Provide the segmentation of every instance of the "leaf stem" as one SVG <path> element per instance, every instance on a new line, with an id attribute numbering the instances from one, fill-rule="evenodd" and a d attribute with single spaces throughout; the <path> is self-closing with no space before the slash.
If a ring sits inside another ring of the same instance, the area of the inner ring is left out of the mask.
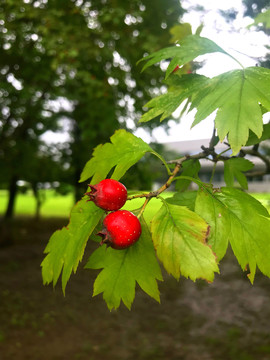
<path id="1" fill-rule="evenodd" d="M 230 57 L 236 62 L 238 63 L 243 70 L 245 70 L 245 68 L 241 63 L 240 61 L 235 58 L 235 57 L 230 54 L 226 52 L 226 54 Z"/>
<path id="2" fill-rule="evenodd" d="M 214 168 L 215 170 L 216 164 L 219 160 L 226 160 L 229 158 L 221 156 L 230 149 L 230 147 L 225 150 L 219 154 L 215 153 L 214 145 L 215 129 L 213 135 L 210 141 L 209 148 L 203 146 L 201 147 L 203 151 L 197 154 L 191 155 L 186 155 L 178 159 L 169 161 L 167 162 L 166 167 L 169 175 L 170 175 L 166 183 L 161 186 L 158 190 L 131 196 L 126 199 L 131 200 L 138 198 L 145 198 L 144 204 L 143 204 L 138 217 L 142 215 L 146 207 L 149 202 L 153 197 L 157 197 L 170 186 L 173 181 L 179 178 L 189 180 L 194 182 L 201 187 L 206 188 L 204 184 L 200 181 L 191 177 L 186 176 L 176 177 L 182 166 L 184 162 L 190 159 L 201 159 L 205 158 L 214 162 L 215 162 Z M 175 164 L 175 167 L 172 173 L 167 164 Z M 153 152 L 153 154 L 160 158 L 161 161 L 165 164 L 164 159 L 157 153 Z M 210 154 L 214 158 L 212 159 L 207 158 Z M 214 174 L 214 169 L 211 178 L 211 182 Z"/>
<path id="3" fill-rule="evenodd" d="M 190 159 L 199 159 L 206 158 L 209 154 L 206 153 L 205 148 L 204 151 L 194 155 L 185 155 L 185 156 L 178 159 L 173 160 L 169 161 L 168 160 L 168 164 L 173 164 L 180 165 L 181 168 L 183 162 Z"/>
<path id="4" fill-rule="evenodd" d="M 212 183 L 214 176 L 217 164 L 217 162 L 215 162 L 212 170 L 211 176 L 209 182 L 211 185 Z"/>
<path id="5" fill-rule="evenodd" d="M 140 218 L 144 211 L 148 203 L 151 199 L 152 198 L 146 198 L 144 203 L 140 211 L 140 212 L 137 217 L 138 217 L 138 220 Z"/>
<path id="6" fill-rule="evenodd" d="M 176 164 L 176 165 L 171 175 L 166 182 L 166 183 L 161 186 L 158 190 L 144 194 L 133 195 L 133 196 L 127 198 L 127 200 L 132 200 L 132 199 L 145 197 L 146 198 L 144 203 L 141 209 L 139 215 L 138 213 L 138 218 L 142 215 L 148 203 L 153 197 L 157 197 L 170 186 L 180 169 L 181 168 L 181 164 Z"/>
<path id="7" fill-rule="evenodd" d="M 168 164 L 162 156 L 158 153 L 154 151 L 151 151 L 151 153 L 161 160 L 164 165 L 165 165 L 168 175 L 170 176 L 172 173 L 168 165 Z"/>
<path id="8" fill-rule="evenodd" d="M 217 164 L 217 163 L 222 155 L 231 149 L 230 147 L 226 149 L 225 150 L 218 154 L 214 160 L 215 161 L 211 175 L 211 177 L 209 183 L 212 184 L 213 179 L 215 172 Z M 224 159 L 223 161 L 225 161 Z"/>

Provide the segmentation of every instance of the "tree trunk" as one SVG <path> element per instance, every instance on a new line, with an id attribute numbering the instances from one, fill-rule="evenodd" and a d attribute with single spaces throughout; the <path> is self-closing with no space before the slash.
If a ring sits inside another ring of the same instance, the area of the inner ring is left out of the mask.
<path id="1" fill-rule="evenodd" d="M 41 199 L 38 188 L 37 183 L 32 183 L 32 188 L 34 196 L 36 200 L 36 206 L 35 215 L 35 219 L 38 220 L 40 219 L 40 211 L 42 202 Z"/>
<path id="2" fill-rule="evenodd" d="M 17 191 L 17 184 L 18 178 L 15 174 L 11 179 L 10 181 L 9 188 L 9 199 L 7 207 L 4 218 L 7 219 L 12 219 L 14 214 L 14 210 L 15 202 Z"/>
<path id="3" fill-rule="evenodd" d="M 77 122 L 74 122 L 73 130 L 73 134 L 74 142 L 72 148 L 72 159 L 74 171 L 73 175 L 74 187 L 74 197 L 75 203 L 80 200 L 83 195 L 84 191 L 84 189 L 83 185 L 79 183 L 80 175 L 84 165 L 84 160 L 82 160 L 83 156 L 83 150 L 82 152 L 83 147 L 81 133 L 81 131 Z"/>

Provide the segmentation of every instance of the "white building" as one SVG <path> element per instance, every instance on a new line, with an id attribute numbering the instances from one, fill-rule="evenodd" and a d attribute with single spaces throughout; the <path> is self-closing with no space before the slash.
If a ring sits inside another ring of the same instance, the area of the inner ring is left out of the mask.
<path id="1" fill-rule="evenodd" d="M 201 146 L 209 147 L 209 140 L 205 139 L 200 140 L 196 140 L 173 142 L 169 142 L 163 144 L 167 150 L 173 151 L 179 154 L 179 157 L 186 155 L 193 155 L 202 151 Z M 250 192 L 270 192 L 270 174 L 266 174 L 268 175 L 253 177 L 248 177 L 248 184 Z M 205 159 L 200 160 L 201 165 L 201 169 L 199 173 L 200 179 L 205 182 L 209 181 L 212 173 L 213 167 L 213 162 Z M 213 185 L 217 187 L 225 186 L 223 173 L 224 171 L 224 166 L 222 161 L 219 161 L 217 164 L 213 181 Z M 247 159 L 254 163 L 254 167 L 251 171 L 263 171 L 266 166 L 264 162 L 259 158 L 254 156 L 246 156 Z M 216 153 L 219 153 L 227 149 L 226 145 L 219 142 L 215 148 Z M 269 145 L 270 147 L 270 139 L 262 143 Z M 227 151 L 224 155 L 229 156 L 231 152 Z"/>

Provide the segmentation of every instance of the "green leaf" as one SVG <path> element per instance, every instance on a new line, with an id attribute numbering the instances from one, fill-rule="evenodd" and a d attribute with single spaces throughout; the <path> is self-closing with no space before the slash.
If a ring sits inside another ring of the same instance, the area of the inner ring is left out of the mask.
<path id="1" fill-rule="evenodd" d="M 140 160 L 143 155 L 147 152 L 151 152 L 153 151 L 150 146 L 141 139 L 122 129 L 115 132 L 114 134 L 110 139 L 112 143 L 106 143 L 103 145 L 99 145 L 94 151 L 92 157 L 86 164 L 81 175 L 80 182 L 87 180 L 92 177 L 91 182 L 95 184 L 107 177 L 108 173 L 115 167 L 111 179 L 119 180 L 126 172 L 130 167 Z"/>
<path id="2" fill-rule="evenodd" d="M 184 23 L 182 24 L 178 24 L 170 28 L 171 40 L 172 43 L 176 43 L 176 42 L 180 41 L 186 37 L 190 35 L 192 35 L 192 29 L 190 24 L 188 23 Z"/>
<path id="3" fill-rule="evenodd" d="M 223 188 L 219 191 L 212 191 L 209 189 L 200 189 L 197 196 L 195 210 L 198 214 L 204 218 L 210 226 L 210 230 L 209 243 L 216 254 L 219 260 L 225 255 L 229 241 L 233 251 L 242 269 L 245 271 L 248 265 L 250 270 L 249 279 L 253 283 L 257 266 L 264 274 L 270 277 L 270 243 L 269 239 L 270 229 L 270 219 L 267 210 L 263 207 L 261 203 L 246 193 L 240 190 L 232 188 Z"/>
<path id="4" fill-rule="evenodd" d="M 182 275 L 194 281 L 198 278 L 202 278 L 212 282 L 214 278 L 214 272 L 218 272 L 218 268 L 215 256 L 206 242 L 209 229 L 207 223 L 199 216 L 185 207 L 172 204 L 164 201 L 163 205 L 153 219 L 151 228 L 154 244 L 158 257 L 163 264 L 167 272 L 173 275 L 177 280 Z"/>
<path id="5" fill-rule="evenodd" d="M 263 130 L 263 124 L 261 108 L 262 104 L 266 109 L 270 108 L 270 70 L 265 68 L 255 67 L 251 67 L 244 70 L 235 70 L 222 74 L 211 79 L 198 75 L 191 76 L 192 74 L 174 77 L 171 87 L 167 93 L 151 100 L 146 105 L 150 110 L 142 116 L 140 122 L 146 122 L 162 114 L 161 121 L 171 115 L 187 98 L 190 103 L 189 112 L 196 107 L 197 111 L 192 127 L 194 126 L 216 111 L 215 125 L 221 142 L 227 136 L 234 155 L 238 153 L 242 146 L 246 145 L 251 130 L 258 138 L 261 138 Z"/>
<path id="6" fill-rule="evenodd" d="M 111 248 L 106 248 L 105 245 L 96 250 L 90 257 L 86 267 L 92 269 L 103 269 L 95 279 L 93 297 L 103 292 L 103 297 L 106 302 L 109 309 L 119 308 L 121 300 L 130 309 L 135 296 L 135 286 L 137 281 L 142 290 L 159 302 L 160 298 L 157 284 L 157 280 L 163 280 L 158 262 L 156 258 L 154 249 L 149 230 L 145 222 L 141 217 L 140 219 L 142 227 L 142 234 L 139 240 L 132 246 L 124 250 L 115 250 Z"/>
<path id="7" fill-rule="evenodd" d="M 195 203 L 197 195 L 197 191 L 187 191 L 183 192 L 176 192 L 172 197 L 166 198 L 166 202 L 170 204 L 175 205 L 186 207 L 191 211 L 194 212 L 195 210 Z"/>
<path id="8" fill-rule="evenodd" d="M 255 18 L 254 24 L 260 25 L 258 24 L 262 23 L 266 28 L 270 28 L 270 9 L 268 9 L 268 10 L 262 13 L 258 14 Z"/>
<path id="9" fill-rule="evenodd" d="M 262 115 L 260 105 L 261 104 L 268 108 L 270 107 L 270 89 L 269 85 L 270 79 L 270 70 L 258 67 L 251 67 L 244 70 L 234 70 L 220 75 L 208 80 L 208 84 L 200 89 L 192 100 L 192 104 L 191 108 L 197 108 L 194 122 L 192 126 L 197 124 L 218 109 L 215 119 L 215 124 L 218 135 L 221 141 L 227 136 L 234 155 L 238 153 L 242 146 L 246 145 L 249 134 L 250 129 L 259 137 L 261 137 L 263 128 Z"/>
<path id="10" fill-rule="evenodd" d="M 170 204 L 178 205 L 187 207 L 189 210 L 194 211 L 195 209 L 195 204 L 197 193 L 197 191 L 187 191 L 183 192 L 176 192 L 173 197 L 165 199 Z"/>
<path id="11" fill-rule="evenodd" d="M 202 22 L 198 27 L 195 32 L 196 35 L 200 35 L 202 30 L 203 30 L 204 25 L 203 24 Z"/>
<path id="12" fill-rule="evenodd" d="M 249 146 L 254 145 L 260 143 L 260 142 L 265 140 L 270 139 L 270 123 L 263 125 L 263 129 L 262 136 L 260 138 L 255 135 L 252 131 L 250 131 L 248 140 L 246 144 L 246 146 Z"/>
<path id="13" fill-rule="evenodd" d="M 186 176 L 188 176 L 194 178 L 198 178 L 198 174 L 200 170 L 201 167 L 200 162 L 198 159 L 191 159 L 186 161 L 185 161 L 182 166 L 182 172 L 179 178 L 176 183 L 176 190 L 178 191 L 182 191 L 186 190 L 189 186 L 191 182 L 191 180 L 183 179 L 181 179 L 181 175 Z"/>
<path id="14" fill-rule="evenodd" d="M 65 288 L 72 272 L 76 272 L 78 265 L 82 258 L 84 253 L 85 247 L 89 237 L 97 225 L 104 211 L 95 206 L 95 204 L 91 202 L 86 202 L 86 200 L 80 200 L 74 207 L 71 212 L 70 222 L 69 222 L 68 226 L 56 231 L 51 237 L 44 251 L 47 254 L 42 263 L 42 271 L 43 283 L 47 284 L 51 282 L 55 286 L 63 268 L 62 279 L 62 284 L 63 292 L 65 292 Z"/>
<path id="15" fill-rule="evenodd" d="M 195 74 L 191 74 L 187 75 L 183 75 L 170 80 L 169 84 L 170 86 L 168 92 L 164 94 L 150 100 L 145 106 L 146 107 L 151 109 L 141 117 L 140 122 L 147 122 L 160 115 L 162 115 L 160 121 L 164 120 L 172 114 L 179 106 L 185 100 L 190 98 L 190 96 L 195 94 L 201 87 L 203 87 L 208 79 L 204 76 Z"/>
<path id="16" fill-rule="evenodd" d="M 199 56 L 204 54 L 209 53 L 219 52 L 228 55 L 225 51 L 214 42 L 207 38 L 201 37 L 197 35 L 191 35 L 184 37 L 180 44 L 182 46 L 175 46 L 167 48 L 162 49 L 147 56 L 141 59 L 139 62 L 148 60 L 144 66 L 142 71 L 154 64 L 163 60 L 173 58 L 169 65 L 166 72 L 166 79 L 177 65 L 181 66 L 193 60 Z"/>
<path id="17" fill-rule="evenodd" d="M 242 173 L 244 172 L 252 169 L 254 165 L 252 162 L 246 159 L 242 158 L 231 158 L 225 161 L 224 162 L 224 178 L 225 182 L 228 187 L 233 187 L 234 185 L 234 180 L 235 178 L 243 189 L 248 189 L 248 185 L 246 176 Z"/>

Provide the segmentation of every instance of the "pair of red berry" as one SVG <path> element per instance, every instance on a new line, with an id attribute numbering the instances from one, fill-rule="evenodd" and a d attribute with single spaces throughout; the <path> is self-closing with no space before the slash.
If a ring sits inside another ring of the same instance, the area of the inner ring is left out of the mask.
<path id="1" fill-rule="evenodd" d="M 121 183 L 112 179 L 106 179 L 95 185 L 89 185 L 91 191 L 86 193 L 89 197 L 88 201 L 92 201 L 99 207 L 107 211 L 113 211 L 105 217 L 103 224 L 103 229 L 97 235 L 102 237 L 101 245 L 105 243 L 115 249 L 124 249 L 134 244 L 139 238 L 141 234 L 141 225 L 137 217 L 132 212 L 125 210 L 119 210 L 125 203 L 127 199 L 127 188 Z"/>

